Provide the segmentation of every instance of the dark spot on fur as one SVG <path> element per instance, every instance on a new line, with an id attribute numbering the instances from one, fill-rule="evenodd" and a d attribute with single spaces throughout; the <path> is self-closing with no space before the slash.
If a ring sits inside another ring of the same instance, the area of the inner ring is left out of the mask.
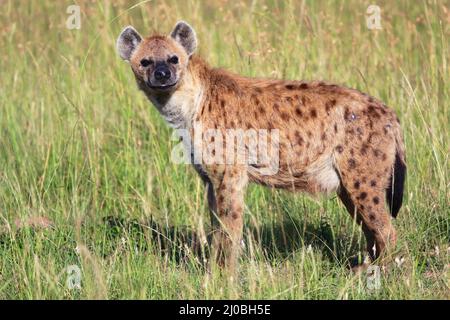
<path id="1" fill-rule="evenodd" d="M 256 105 L 259 105 L 260 103 L 260 101 L 258 97 L 256 96 L 258 95 L 252 94 L 252 99 Z"/>
<path id="2" fill-rule="evenodd" d="M 283 112 L 281 113 L 281 117 L 284 121 L 288 121 L 289 119 L 289 115 L 287 113 Z"/>
<path id="3" fill-rule="evenodd" d="M 300 107 L 296 107 L 295 112 L 297 116 L 302 117 L 302 110 L 301 112 Z"/>
<path id="4" fill-rule="evenodd" d="M 372 222 L 373 221 L 376 219 L 375 215 L 371 213 L 370 215 L 369 213 L 369 218 Z"/>
<path id="5" fill-rule="evenodd" d="M 361 192 L 359 196 L 359 199 L 363 200 L 367 197 L 367 193 L 365 192 Z"/>
<path id="6" fill-rule="evenodd" d="M 304 141 L 300 134 L 300 133 L 297 129 L 295 132 L 295 137 L 298 145 L 301 145 L 299 146 L 303 145 Z"/>
<path id="7" fill-rule="evenodd" d="M 278 103 L 275 103 L 273 106 L 274 109 L 278 112 L 279 112 L 280 106 Z"/>
<path id="8" fill-rule="evenodd" d="M 355 159 L 352 158 L 348 160 L 348 165 L 350 169 L 354 169 L 356 167 L 356 163 Z"/>
<path id="9" fill-rule="evenodd" d="M 355 133 L 355 129 L 351 128 L 347 129 L 346 128 L 345 132 L 350 135 L 354 135 Z"/>
<path id="10" fill-rule="evenodd" d="M 336 150 L 338 153 L 342 153 L 343 151 L 343 147 L 340 145 L 339 144 L 336 148 Z"/>
<path id="11" fill-rule="evenodd" d="M 259 106 L 258 110 L 260 114 L 264 115 L 266 111 L 265 111 L 264 107 L 260 106 Z"/>
<path id="12" fill-rule="evenodd" d="M 295 86 L 291 84 L 289 84 L 285 86 L 287 88 L 285 89 L 291 90 L 295 89 Z"/>
<path id="13" fill-rule="evenodd" d="M 316 118 L 317 117 L 317 113 L 315 109 L 312 109 L 310 112 L 310 114 L 312 118 Z"/>
<path id="14" fill-rule="evenodd" d="M 326 111 L 328 115 L 330 111 L 333 107 L 334 107 L 336 103 L 336 99 L 332 99 L 332 100 L 327 101 L 325 105 Z"/>
<path id="15" fill-rule="evenodd" d="M 379 204 L 379 198 L 377 197 L 373 197 L 373 203 L 375 204 Z"/>
<path id="16" fill-rule="evenodd" d="M 354 183 L 354 187 L 355 189 L 359 189 L 360 187 L 360 182 L 359 181 L 355 181 Z"/>
<path id="17" fill-rule="evenodd" d="M 375 187 L 377 183 L 376 180 L 371 180 L 370 185 L 373 187 Z"/>
<path id="18" fill-rule="evenodd" d="M 308 89 L 308 84 L 306 83 L 302 83 L 299 85 L 299 89 Z"/>
<path id="19" fill-rule="evenodd" d="M 357 133 L 360 135 L 364 134 L 363 133 L 363 129 L 361 127 L 357 127 Z"/>
<path id="20" fill-rule="evenodd" d="M 369 104 L 368 111 L 369 115 L 373 117 L 374 118 L 378 119 L 380 118 L 380 114 L 377 112 L 377 108 L 372 104 L 370 106 Z"/>
<path id="21" fill-rule="evenodd" d="M 382 153 L 379 149 L 374 149 L 373 152 L 374 156 L 378 158 L 379 157 L 383 154 Z"/>
<path id="22" fill-rule="evenodd" d="M 367 154 L 368 144 L 364 143 L 361 148 L 360 151 L 361 155 L 365 155 Z"/>
<path id="23" fill-rule="evenodd" d="M 336 122 L 334 125 L 334 130 L 336 134 L 338 132 L 338 128 Z"/>
<path id="24" fill-rule="evenodd" d="M 326 133 L 323 133 L 321 136 L 321 140 L 324 141 L 326 140 Z"/>

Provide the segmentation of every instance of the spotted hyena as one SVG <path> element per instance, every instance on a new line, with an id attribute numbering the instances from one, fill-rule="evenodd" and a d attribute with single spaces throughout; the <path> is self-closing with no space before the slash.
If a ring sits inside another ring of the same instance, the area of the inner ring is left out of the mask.
<path id="1" fill-rule="evenodd" d="M 367 242 L 368 251 L 372 260 L 386 256 L 387 248 L 392 248 L 396 240 L 396 233 L 391 221 L 391 216 L 396 217 L 402 203 L 404 181 L 406 172 L 405 153 L 399 121 L 394 112 L 379 100 L 353 89 L 318 81 L 313 82 L 250 78 L 212 67 L 194 53 L 198 44 L 195 32 L 186 22 L 179 21 L 169 36 L 158 35 L 142 38 L 132 26 L 124 28 L 117 41 L 117 48 L 121 57 L 129 62 L 139 87 L 172 127 L 187 130 L 191 137 L 199 134 L 205 141 L 204 132 L 212 129 L 226 135 L 232 130 L 252 130 L 277 132 L 276 140 L 271 134 L 266 142 L 272 148 L 277 147 L 276 161 L 269 157 L 265 165 L 276 162 L 275 170 L 263 173 L 259 161 L 238 161 L 194 162 L 194 166 L 205 183 L 213 224 L 213 241 L 212 245 L 215 261 L 221 266 L 233 268 L 237 261 L 243 229 L 244 193 L 249 181 L 271 187 L 304 192 L 312 194 L 336 192 L 349 212 L 362 226 Z M 246 136 L 242 148 L 230 147 L 238 153 L 251 152 L 254 145 Z M 199 144 L 194 142 L 189 144 L 189 153 L 198 154 Z M 228 149 L 229 140 L 221 139 L 218 148 Z M 214 135 L 207 142 L 213 142 Z M 221 151 L 213 149 L 212 154 Z"/>

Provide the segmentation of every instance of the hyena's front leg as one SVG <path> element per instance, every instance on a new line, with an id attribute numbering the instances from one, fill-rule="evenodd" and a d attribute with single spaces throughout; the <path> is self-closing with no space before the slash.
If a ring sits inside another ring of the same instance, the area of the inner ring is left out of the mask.
<path id="1" fill-rule="evenodd" d="M 211 210 L 213 224 L 212 255 L 212 263 L 216 262 L 218 266 L 226 269 L 232 272 L 236 271 L 240 250 L 240 244 L 242 237 L 243 223 L 244 195 L 247 182 L 246 172 L 242 168 L 234 167 L 227 167 L 222 178 L 214 183 L 215 198 L 216 210 Z"/>

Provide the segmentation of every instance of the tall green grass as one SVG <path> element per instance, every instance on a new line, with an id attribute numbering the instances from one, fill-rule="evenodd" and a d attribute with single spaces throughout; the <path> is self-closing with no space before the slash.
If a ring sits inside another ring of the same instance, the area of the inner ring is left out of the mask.
<path id="1" fill-rule="evenodd" d="M 413 1 L 380 1 L 382 30 L 367 30 L 365 14 L 369 2 L 352 0 L 348 1 L 147 1 L 135 6 L 139 1 L 74 1 L 81 6 L 82 24 L 80 31 L 65 28 L 67 6 L 73 1 L 20 1 L 4 0 L 0 12 L 0 298 L 23 299 L 136 298 L 140 299 L 217 298 L 334 299 L 450 299 L 449 120 L 449 5 L 445 0 Z M 199 37 L 199 52 L 211 65 L 224 67 L 248 76 L 265 76 L 295 79 L 322 79 L 357 88 L 383 100 L 395 109 L 401 121 L 407 147 L 408 176 L 405 203 L 395 223 L 399 239 L 398 255 L 404 258 L 402 266 L 384 274 L 379 290 L 368 290 L 366 275 L 353 275 L 346 267 L 348 258 L 365 250 L 364 241 L 360 231 L 335 197 L 319 201 L 307 197 L 253 186 L 247 192 L 245 247 L 239 277 L 232 282 L 221 275 L 204 272 L 209 221 L 202 184 L 190 166 L 171 164 L 170 153 L 176 142 L 170 140 L 170 131 L 153 107 L 137 89 L 130 69 L 115 53 L 115 41 L 122 27 L 132 23 L 143 35 L 154 31 L 168 33 L 179 18 L 188 21 L 196 30 Z M 67 285 L 67 267 L 77 265 L 82 271 L 81 290 L 70 290 Z M 34 226 L 29 221 L 45 218 L 53 222 L 50 228 Z"/>

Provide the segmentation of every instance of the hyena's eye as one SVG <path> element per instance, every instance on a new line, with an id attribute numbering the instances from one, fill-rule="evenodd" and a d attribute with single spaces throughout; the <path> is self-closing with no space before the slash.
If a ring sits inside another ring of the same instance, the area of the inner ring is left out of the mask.
<path id="1" fill-rule="evenodd" d="M 153 63 L 153 61 L 149 59 L 142 59 L 140 62 L 141 66 L 146 67 Z"/>
<path id="2" fill-rule="evenodd" d="M 168 59 L 168 62 L 172 64 L 177 64 L 179 60 L 177 56 L 172 56 L 172 57 Z"/>

